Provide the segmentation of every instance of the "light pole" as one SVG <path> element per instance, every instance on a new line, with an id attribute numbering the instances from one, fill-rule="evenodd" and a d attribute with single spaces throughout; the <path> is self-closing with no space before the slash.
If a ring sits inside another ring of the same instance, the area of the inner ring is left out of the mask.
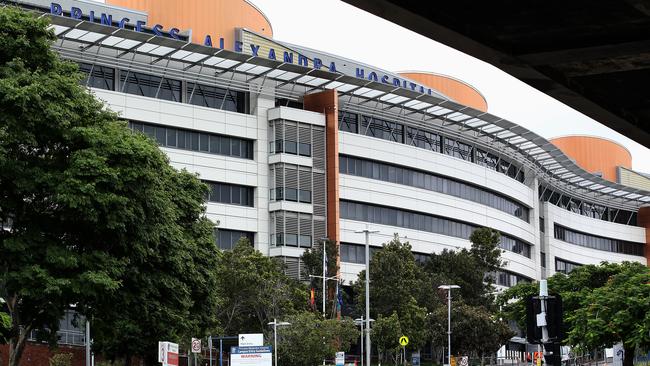
<path id="1" fill-rule="evenodd" d="M 290 323 L 286 322 L 280 322 L 278 323 L 277 319 L 274 318 L 274 321 L 268 323 L 269 326 L 273 326 L 274 338 L 274 366 L 278 366 L 277 355 L 277 327 L 280 326 L 287 326 L 291 325 Z"/>
<path id="2" fill-rule="evenodd" d="M 365 315 L 366 323 L 365 330 L 366 362 L 367 366 L 370 366 L 371 354 L 370 327 L 370 313 L 369 280 L 370 275 L 369 258 L 369 237 L 370 233 L 378 233 L 378 230 L 369 230 L 367 224 L 365 230 L 355 231 L 355 233 L 365 233 L 365 265 L 366 269 L 365 278 Z"/>
<path id="3" fill-rule="evenodd" d="M 360 364 L 363 366 L 364 362 L 364 318 L 362 315 L 362 317 L 355 319 L 355 323 L 360 326 L 361 335 L 360 352 Z M 370 323 L 374 321 L 374 319 L 370 319 Z"/>
<path id="4" fill-rule="evenodd" d="M 451 290 L 454 289 L 458 289 L 461 287 L 457 285 L 442 285 L 438 287 L 440 289 L 447 290 L 448 294 L 447 298 L 448 300 L 448 332 L 447 330 L 448 338 L 448 351 L 447 356 L 448 354 L 447 364 L 450 365 L 451 363 L 451 307 Z"/>

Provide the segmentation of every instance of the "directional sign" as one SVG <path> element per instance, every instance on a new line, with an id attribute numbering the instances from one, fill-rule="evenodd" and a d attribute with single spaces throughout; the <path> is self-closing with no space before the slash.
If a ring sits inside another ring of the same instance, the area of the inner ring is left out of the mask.
<path id="1" fill-rule="evenodd" d="M 399 344 L 404 347 L 409 344 L 409 340 L 407 336 L 401 336 L 399 339 Z"/>
<path id="2" fill-rule="evenodd" d="M 261 333 L 255 333 L 253 334 L 239 334 L 238 337 L 238 346 L 241 347 L 256 347 L 263 346 L 263 334 Z"/>
<path id="3" fill-rule="evenodd" d="M 259 346 L 257 347 L 231 347 L 231 366 L 272 366 L 272 348 L 269 346 Z"/>
<path id="4" fill-rule="evenodd" d="M 162 363 L 162 366 L 178 366 L 178 344 L 170 342 L 159 342 L 158 351 L 159 351 L 158 356 L 158 361 Z"/>
<path id="5" fill-rule="evenodd" d="M 335 357 L 335 365 L 338 366 L 344 366 L 345 364 L 345 353 L 343 352 L 336 352 Z"/>

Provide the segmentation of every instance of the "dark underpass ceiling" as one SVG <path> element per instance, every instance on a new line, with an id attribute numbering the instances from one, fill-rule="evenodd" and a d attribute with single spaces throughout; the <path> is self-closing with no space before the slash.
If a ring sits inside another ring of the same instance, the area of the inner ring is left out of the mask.
<path id="1" fill-rule="evenodd" d="M 491 64 L 605 125 L 650 148 L 650 18 L 650 0 L 631 0 L 495 1 L 455 0 L 444 1 L 390 0 L 343 0 L 346 2 Z"/>

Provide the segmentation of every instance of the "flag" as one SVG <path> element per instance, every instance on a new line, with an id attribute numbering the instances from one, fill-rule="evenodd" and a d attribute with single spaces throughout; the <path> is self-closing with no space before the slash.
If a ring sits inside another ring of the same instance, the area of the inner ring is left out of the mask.
<path id="1" fill-rule="evenodd" d="M 315 304 L 315 292 L 313 286 L 310 291 L 310 305 L 313 307 Z"/>

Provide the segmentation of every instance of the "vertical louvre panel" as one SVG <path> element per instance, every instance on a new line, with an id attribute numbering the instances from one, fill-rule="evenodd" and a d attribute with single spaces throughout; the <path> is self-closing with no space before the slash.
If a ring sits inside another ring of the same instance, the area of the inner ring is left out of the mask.
<path id="1" fill-rule="evenodd" d="M 275 123 L 275 140 L 283 140 L 284 138 L 284 125 L 283 121 L 279 120 L 277 120 L 273 123 Z"/>
<path id="2" fill-rule="evenodd" d="M 299 224 L 300 226 L 300 235 L 307 235 L 312 236 L 312 244 L 314 239 L 312 227 L 313 220 L 312 219 L 312 215 L 306 214 L 300 214 Z"/>
<path id="3" fill-rule="evenodd" d="M 298 130 L 298 142 L 311 144 L 311 129 L 309 125 L 301 124 L 300 123 Z"/>
<path id="4" fill-rule="evenodd" d="M 326 225 L 325 218 L 323 217 L 317 217 L 313 216 L 314 233 L 313 240 L 317 242 L 321 241 L 319 239 L 327 236 L 326 233 Z"/>
<path id="5" fill-rule="evenodd" d="M 275 213 L 275 220 L 276 226 L 275 224 L 276 231 L 274 232 L 279 233 L 283 233 L 284 231 L 284 216 L 282 211 Z"/>
<path id="6" fill-rule="evenodd" d="M 296 279 L 300 279 L 300 262 L 299 258 L 289 257 L 284 257 L 283 259 L 285 266 L 285 274 L 290 277 Z"/>
<path id="7" fill-rule="evenodd" d="M 312 198 L 313 209 L 314 215 L 321 216 L 326 216 L 326 181 L 325 174 L 313 172 L 313 189 Z"/>
<path id="8" fill-rule="evenodd" d="M 288 188 L 298 188 L 298 172 L 296 168 L 296 166 L 289 165 L 285 165 L 285 187 Z"/>
<path id="9" fill-rule="evenodd" d="M 274 165 L 275 179 L 275 187 L 284 187 L 284 173 L 282 167 L 284 166 L 281 164 L 276 164 Z"/>
<path id="10" fill-rule="evenodd" d="M 285 140 L 290 141 L 297 141 L 298 135 L 298 129 L 297 124 L 296 122 L 284 121 L 285 127 Z"/>
<path id="11" fill-rule="evenodd" d="M 286 225 L 286 229 L 285 234 L 297 234 L 299 233 L 298 226 L 298 217 L 297 213 L 293 212 L 285 212 Z"/>
<path id="12" fill-rule="evenodd" d="M 313 137 L 312 146 L 313 154 L 312 152 L 313 160 L 313 167 L 323 170 L 325 169 L 325 132 L 323 128 L 319 126 L 318 127 L 314 126 L 312 130 Z"/>
<path id="13" fill-rule="evenodd" d="M 311 191 L 312 189 L 312 178 L 311 169 L 306 169 L 301 167 L 299 171 L 299 188 L 304 190 L 308 190 Z"/>

